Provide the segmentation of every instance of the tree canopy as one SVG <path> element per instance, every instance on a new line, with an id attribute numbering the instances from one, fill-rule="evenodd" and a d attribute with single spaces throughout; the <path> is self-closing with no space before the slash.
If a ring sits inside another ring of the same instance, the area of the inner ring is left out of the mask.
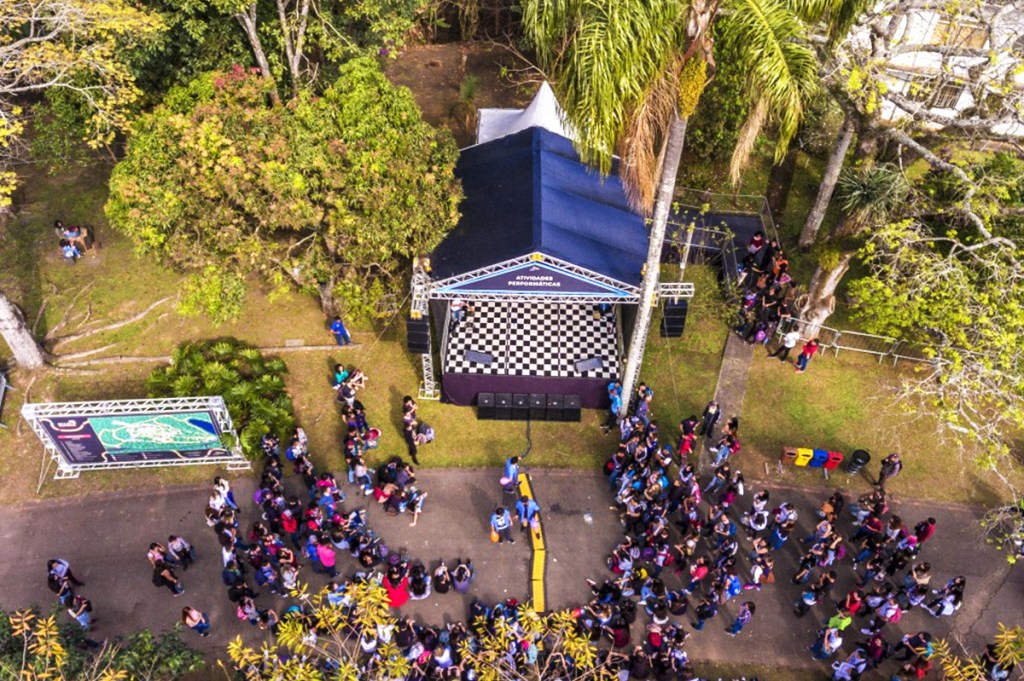
<path id="1" fill-rule="evenodd" d="M 17 180 L 10 165 L 24 153 L 23 136 L 27 116 L 18 98 L 56 88 L 72 91 L 84 110 L 86 139 L 97 146 L 110 141 L 115 133 L 126 125 L 127 115 L 139 94 L 133 75 L 124 57 L 132 46 L 151 40 L 162 31 L 163 25 L 158 15 L 141 10 L 124 0 L 0 0 L 0 112 L 0 208 L 8 206 Z"/>
<path id="2" fill-rule="evenodd" d="M 412 257 L 432 250 L 457 222 L 461 189 L 453 174 L 457 151 L 450 135 L 425 124 L 409 90 L 390 85 L 372 58 L 360 58 L 343 65 L 338 80 L 319 96 L 303 91 L 285 104 L 275 104 L 269 95 L 274 84 L 241 66 L 225 74 L 209 74 L 171 92 L 160 107 L 135 122 L 125 158 L 113 170 L 106 212 L 112 226 L 131 237 L 139 252 L 198 277 L 214 266 L 226 281 L 259 273 L 275 290 L 291 286 L 320 294 L 325 311 L 332 312 L 334 295 L 341 294 L 350 308 L 370 303 L 401 280 Z M 223 304 L 214 286 L 209 305 Z"/>
<path id="3" fill-rule="evenodd" d="M 119 641 L 109 641 L 91 646 L 86 644 L 86 635 L 78 625 L 59 625 L 55 614 L 43 615 L 34 609 L 0 613 L 0 678 L 28 681 L 123 681 L 130 679 L 141 681 L 171 681 L 204 667 L 203 655 L 192 649 L 181 640 L 179 627 L 158 637 L 145 630 L 130 635 Z"/>
<path id="4" fill-rule="evenodd" d="M 932 362 L 903 382 L 902 395 L 915 407 L 936 414 L 948 433 L 969 449 L 981 448 L 981 465 L 1001 475 L 1014 440 L 1024 428 L 1024 244 L 1014 212 L 1023 206 L 1020 188 L 1024 163 L 1001 153 L 932 169 L 916 182 L 910 200 L 903 203 L 898 221 L 871 229 L 860 254 L 869 268 L 869 275 L 850 284 L 856 312 L 867 331 L 898 337 L 919 346 Z"/>

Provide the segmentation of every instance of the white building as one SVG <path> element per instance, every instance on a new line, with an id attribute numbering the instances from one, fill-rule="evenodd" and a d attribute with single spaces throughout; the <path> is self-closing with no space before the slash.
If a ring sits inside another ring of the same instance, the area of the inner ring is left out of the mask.
<path id="1" fill-rule="evenodd" d="M 897 9 L 890 17 L 874 23 L 875 32 L 866 27 L 856 42 L 865 47 L 874 44 L 874 53 L 878 54 L 878 42 L 883 43 L 882 52 L 887 54 L 888 95 L 882 102 L 882 117 L 894 121 L 909 117 L 908 110 L 932 116 L 931 127 L 942 128 L 941 119 L 969 118 L 979 98 L 1003 88 L 1011 88 L 1018 105 L 1014 114 L 1012 106 L 1005 107 L 1007 123 L 995 126 L 995 133 L 1024 136 L 1024 114 L 1019 105 L 1024 99 L 1024 2 L 993 2 L 961 9 L 964 14 L 956 16 L 932 9 Z"/>

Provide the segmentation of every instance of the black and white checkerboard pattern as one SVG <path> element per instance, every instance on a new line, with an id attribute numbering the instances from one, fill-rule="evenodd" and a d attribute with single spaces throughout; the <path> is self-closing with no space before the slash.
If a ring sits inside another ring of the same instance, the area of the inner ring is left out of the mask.
<path id="1" fill-rule="evenodd" d="M 444 372 L 552 377 L 617 378 L 618 331 L 613 314 L 595 317 L 593 305 L 538 303 L 476 302 L 474 313 L 459 325 L 451 327 L 444 364 Z M 576 371 L 575 362 L 600 356 L 602 368 L 583 372 Z M 465 359 L 465 350 L 473 350 L 491 355 L 494 359 L 489 366 Z"/>

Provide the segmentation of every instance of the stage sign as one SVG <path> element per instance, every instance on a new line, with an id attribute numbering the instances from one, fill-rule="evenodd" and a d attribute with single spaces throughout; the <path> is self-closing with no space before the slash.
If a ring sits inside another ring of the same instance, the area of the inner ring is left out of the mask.
<path id="1" fill-rule="evenodd" d="M 71 471 L 126 467 L 145 467 L 194 463 L 247 463 L 239 449 L 229 414 L 221 397 L 159 399 L 98 402 L 25 404 L 22 413 L 54 458 L 67 477 Z M 230 449 L 225 446 L 225 439 L 232 444 Z"/>
<path id="2" fill-rule="evenodd" d="M 496 293 L 505 294 L 516 293 L 558 296 L 591 295 L 617 297 L 629 297 L 630 293 L 596 281 L 588 279 L 580 275 L 547 263 L 530 262 L 437 289 L 441 293 Z"/>

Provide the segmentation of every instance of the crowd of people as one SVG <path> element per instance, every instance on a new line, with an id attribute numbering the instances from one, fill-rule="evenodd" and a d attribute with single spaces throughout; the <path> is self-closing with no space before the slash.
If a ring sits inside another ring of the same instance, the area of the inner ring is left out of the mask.
<path id="1" fill-rule="evenodd" d="M 924 678 L 934 666 L 935 644 L 929 631 L 895 632 L 904 615 L 915 608 L 935 618 L 953 615 L 962 605 L 966 580 L 961 576 L 937 576 L 923 555 L 937 529 L 934 517 L 910 522 L 891 512 L 886 483 L 901 472 L 902 460 L 896 452 L 884 458 L 876 485 L 850 504 L 841 492 L 833 493 L 803 519 L 795 504 L 764 489 L 749 489 L 740 468 L 739 418 L 725 416 L 717 401 L 681 421 L 671 436 L 661 432 L 654 416 L 654 391 L 644 383 L 629 397 L 613 382 L 608 389 L 613 400 L 630 400 L 629 415 L 615 422 L 619 440 L 604 469 L 624 536 L 605 561 L 611 574 L 601 581 L 587 580 L 593 597 L 573 612 L 577 632 L 595 644 L 599 660 L 623 680 L 699 680 L 687 653 L 687 641 L 714 622 L 734 638 L 758 624 L 758 593 L 787 578 L 801 590 L 791 609 L 795 619 L 812 617 L 819 623 L 807 645 L 809 656 L 830 663 L 834 681 L 850 681 L 884 665 L 891 675 L 904 679 Z M 244 528 L 241 509 L 226 479 L 215 477 L 204 514 L 221 547 L 222 581 L 238 618 L 275 636 L 282 621 L 294 617 L 316 635 L 316 623 L 305 602 L 290 597 L 309 572 L 323 575 L 328 602 L 354 618 L 352 586 L 369 580 L 384 588 L 391 608 L 450 592 L 469 594 L 476 571 L 469 557 L 427 565 L 391 547 L 368 525 L 366 508 L 345 508 L 348 493 L 393 515 L 409 513 L 415 526 L 428 495 L 418 488 L 415 468 L 395 455 L 371 472 L 364 456 L 376 439 L 358 400 L 339 399 L 346 423 L 344 446 L 348 482 L 313 466 L 305 431 L 296 427 L 285 447 L 273 433 L 262 437 L 263 467 L 252 499 L 257 520 Z M 503 663 L 524 668 L 551 655 L 550 667 L 574 678 L 573 658 L 550 651 L 532 627 L 524 626 L 521 605 L 513 598 L 492 605 L 473 598 L 466 623 L 426 626 L 406 616 L 360 636 L 361 662 L 368 670 L 386 664 L 381 651 L 396 646 L 411 664 L 409 679 L 476 679 L 477 671 L 465 656 L 463 644 L 500 630 L 516 639 Z M 515 544 L 514 528 L 524 532 L 540 528 L 541 507 L 518 487 L 522 458 L 512 455 L 502 468 L 497 493 L 505 497 L 489 518 L 492 542 Z M 197 558 L 196 548 L 182 536 L 170 535 L 165 543 L 152 542 L 146 555 L 153 569 L 153 584 L 177 597 L 186 592 L 181 575 Z M 47 564 L 48 582 L 69 615 L 85 630 L 90 629 L 92 604 L 74 588 L 82 585 L 62 559 Z M 201 608 L 183 607 L 180 622 L 201 636 L 210 635 L 211 619 Z M 348 386 L 353 395 L 366 384 L 363 373 L 337 367 L 335 390 Z M 403 425 L 418 424 L 415 400 L 403 398 Z M 338 553 L 351 555 L 354 570 L 344 577 Z M 276 606 L 256 601 L 262 591 L 282 599 Z M 776 562 L 796 567 L 780 576 Z M 320 661 L 327 673 L 334 663 L 326 657 Z"/>
<path id="2" fill-rule="evenodd" d="M 630 627 L 639 611 L 647 615 L 643 641 L 623 662 L 635 678 L 646 678 L 651 668 L 674 674 L 671 678 L 690 678 L 683 645 L 690 633 L 681 618 L 691 615 L 690 629 L 698 631 L 729 608 L 730 616 L 722 625 L 735 637 L 755 618 L 756 602 L 740 600 L 745 591 L 760 591 L 776 581 L 775 557 L 781 552 L 799 550 L 799 560 L 790 581 L 802 588 L 792 610 L 797 619 L 815 612 L 821 624 L 807 648 L 815 659 L 832 661 L 832 677 L 838 681 L 855 679 L 891 659 L 897 660 L 894 676 L 923 679 L 933 667 L 934 646 L 928 630 L 893 636 L 891 625 L 915 607 L 935 618 L 953 615 L 963 602 L 965 579 L 955 575 L 940 585 L 932 584 L 932 567 L 921 555 L 937 528 L 933 517 L 912 524 L 891 513 L 885 484 L 903 468 L 898 452 L 883 459 L 877 484 L 848 508 L 842 492 L 832 493 L 813 513 L 810 533 L 796 539 L 799 513 L 791 502 L 773 499 L 766 488 L 748 495 L 742 473 L 732 464 L 739 449 L 738 418 L 723 421 L 719 404 L 710 402 L 699 419 L 695 414 L 680 421 L 676 450 L 662 441 L 652 409 L 653 392 L 642 383 L 631 400 L 630 416 L 620 420 L 620 443 L 605 467 L 625 536 L 606 561 L 613 575 L 600 585 L 591 583 L 596 597 L 582 611 L 581 623 L 595 641 L 604 638 L 618 649 L 631 644 Z M 609 392 L 621 401 L 621 386 L 613 382 Z M 837 584 L 852 577 L 853 584 L 844 590 Z M 857 617 L 862 623 L 849 629 Z"/>

